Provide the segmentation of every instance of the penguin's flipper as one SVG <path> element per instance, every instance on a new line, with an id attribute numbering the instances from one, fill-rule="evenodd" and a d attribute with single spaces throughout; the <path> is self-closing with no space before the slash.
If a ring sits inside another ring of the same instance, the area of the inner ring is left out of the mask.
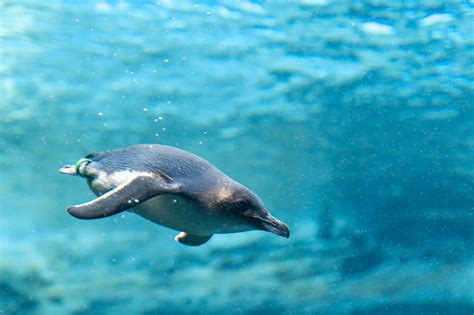
<path id="1" fill-rule="evenodd" d="M 213 235 L 208 235 L 202 236 L 189 234 L 185 232 L 180 232 L 175 238 L 176 241 L 182 244 L 184 244 L 190 246 L 199 246 L 207 242 L 212 236 Z"/>
<path id="2" fill-rule="evenodd" d="M 164 181 L 163 179 L 150 176 L 138 176 L 108 192 L 89 202 L 80 205 L 68 206 L 67 211 L 73 216 L 80 219 L 95 219 L 102 218 L 116 214 L 129 209 L 155 196 L 163 194 L 172 194 L 179 193 L 179 185 Z"/>

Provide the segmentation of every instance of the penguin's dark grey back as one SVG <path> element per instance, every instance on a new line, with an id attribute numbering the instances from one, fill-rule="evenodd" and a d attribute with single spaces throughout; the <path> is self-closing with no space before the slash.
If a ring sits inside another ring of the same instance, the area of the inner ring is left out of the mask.
<path id="1" fill-rule="evenodd" d="M 140 144 L 124 148 L 115 150 L 97 153 L 91 153 L 85 157 L 88 158 L 99 164 L 100 168 L 109 173 L 126 170 L 144 172 L 159 172 L 181 182 L 191 180 L 195 180 L 197 177 L 204 181 L 223 177 L 222 180 L 229 178 L 207 161 L 191 153 L 177 148 L 164 145 L 152 144 Z"/>

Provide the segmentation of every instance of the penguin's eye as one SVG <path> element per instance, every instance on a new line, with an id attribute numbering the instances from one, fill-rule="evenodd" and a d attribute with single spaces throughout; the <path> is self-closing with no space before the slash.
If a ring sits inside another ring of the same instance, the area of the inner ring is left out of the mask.
<path id="1" fill-rule="evenodd" d="M 239 212 L 241 213 L 246 211 L 247 209 L 248 211 L 247 204 L 246 205 L 245 201 L 233 201 L 231 202 L 225 202 L 223 203 L 223 207 L 232 212 Z"/>
<path id="2" fill-rule="evenodd" d="M 234 203 L 235 209 L 237 209 L 244 212 L 250 209 L 251 209 L 251 207 L 250 203 L 246 200 L 242 200 Z"/>

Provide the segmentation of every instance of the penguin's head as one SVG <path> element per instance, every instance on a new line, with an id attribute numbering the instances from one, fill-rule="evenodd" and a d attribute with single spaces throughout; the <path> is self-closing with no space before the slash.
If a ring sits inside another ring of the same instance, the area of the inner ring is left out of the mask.
<path id="1" fill-rule="evenodd" d="M 243 224 L 255 230 L 261 230 L 266 231 L 288 238 L 290 234 L 290 231 L 288 225 L 271 215 L 259 197 L 255 193 L 244 187 L 240 187 L 234 191 L 234 192 L 230 198 L 226 198 L 222 205 L 228 215 L 239 221 Z"/>

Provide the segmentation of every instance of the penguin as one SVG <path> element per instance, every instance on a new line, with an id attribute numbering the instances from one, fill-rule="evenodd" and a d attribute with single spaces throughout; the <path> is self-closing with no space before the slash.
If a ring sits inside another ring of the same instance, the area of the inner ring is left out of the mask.
<path id="1" fill-rule="evenodd" d="M 89 154 L 72 165 L 65 165 L 58 172 L 65 174 L 74 175 L 86 178 L 88 185 L 97 198 L 85 203 L 67 207 L 68 213 L 77 218 L 86 220 L 104 218 L 128 210 L 153 222 L 181 232 L 174 238 L 180 243 L 191 246 L 198 246 L 204 244 L 215 234 L 224 234 L 258 230 L 267 231 L 288 238 L 290 234 L 288 225 L 272 216 L 258 196 L 248 188 L 232 179 L 203 158 L 175 147 L 156 144 L 140 144 L 110 151 Z"/>

